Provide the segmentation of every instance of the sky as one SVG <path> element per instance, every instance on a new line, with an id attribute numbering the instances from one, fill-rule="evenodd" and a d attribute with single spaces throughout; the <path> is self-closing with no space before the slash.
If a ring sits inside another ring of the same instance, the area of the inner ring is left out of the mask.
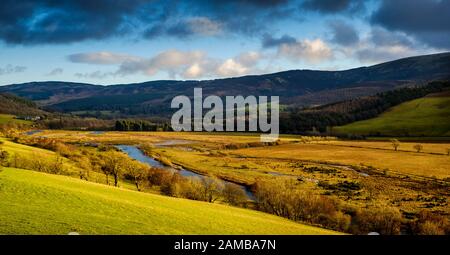
<path id="1" fill-rule="evenodd" d="M 296 0 L 238 0 L 219 1 L 203 0 L 187 1 L 165 0 L 65 0 L 2 0 L 0 4 L 0 85 L 38 81 L 70 81 L 105 85 L 124 84 L 164 79 L 191 80 L 213 79 L 274 72 L 297 69 L 338 70 L 371 65 L 400 58 L 418 55 L 450 51 L 450 0 Z"/>

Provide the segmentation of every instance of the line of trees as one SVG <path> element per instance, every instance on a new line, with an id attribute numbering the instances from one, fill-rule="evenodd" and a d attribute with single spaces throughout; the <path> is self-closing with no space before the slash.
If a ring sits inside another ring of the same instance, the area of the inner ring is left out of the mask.
<path id="1" fill-rule="evenodd" d="M 170 125 L 166 124 L 161 124 L 151 123 L 147 121 L 143 120 L 117 120 L 115 123 L 115 130 L 118 131 L 171 131 Z"/>

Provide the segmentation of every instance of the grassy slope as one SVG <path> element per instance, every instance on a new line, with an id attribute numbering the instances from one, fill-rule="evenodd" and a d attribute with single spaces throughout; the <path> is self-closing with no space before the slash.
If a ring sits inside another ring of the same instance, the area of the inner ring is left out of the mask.
<path id="1" fill-rule="evenodd" d="M 31 122 L 30 121 L 20 120 L 14 118 L 14 115 L 4 114 L 0 114 L 0 124 L 12 123 L 25 124 L 31 124 Z"/>
<path id="2" fill-rule="evenodd" d="M 255 211 L 208 203 L 137 192 L 83 181 L 73 178 L 10 168 L 5 168 L 0 174 L 0 234 L 65 234 L 71 231 L 76 231 L 82 234 L 334 234 L 335 232 L 300 224 L 281 218 Z"/>
<path id="3" fill-rule="evenodd" d="M 404 103 L 392 108 L 386 112 L 375 118 L 363 121 L 356 122 L 343 126 L 334 128 L 334 131 L 340 133 L 365 134 L 374 134 L 378 132 L 382 135 L 404 136 L 406 134 L 413 136 L 450 136 L 450 97 L 425 97 Z"/>
<path id="4" fill-rule="evenodd" d="M 5 150 L 11 154 L 16 154 L 27 157 L 32 158 L 37 158 L 44 159 L 50 161 L 55 160 L 58 155 L 54 152 L 49 150 L 33 147 L 12 142 L 7 139 L 0 137 L 0 141 L 3 141 L 3 143 L 0 147 L 1 149 Z M 72 174 L 78 174 L 79 168 L 74 165 L 69 159 L 63 157 L 63 162 L 65 170 Z"/>

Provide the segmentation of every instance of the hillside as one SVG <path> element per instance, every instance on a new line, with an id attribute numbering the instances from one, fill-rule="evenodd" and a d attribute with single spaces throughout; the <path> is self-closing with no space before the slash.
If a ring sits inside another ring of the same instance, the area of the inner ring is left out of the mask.
<path id="1" fill-rule="evenodd" d="M 0 202 L 0 234 L 65 234 L 74 231 L 84 234 L 334 234 L 335 232 L 295 223 L 285 219 L 255 211 L 208 203 L 168 197 L 132 191 L 88 182 L 69 177 L 45 174 L 31 171 L 10 168 L 6 168 L 0 174 L 0 186 L 2 198 Z"/>
<path id="2" fill-rule="evenodd" d="M 0 113 L 6 114 L 17 115 L 38 116 L 47 115 L 48 113 L 38 108 L 36 104 L 32 101 L 22 98 L 16 96 L 11 94 L 5 93 L 0 93 Z"/>
<path id="3" fill-rule="evenodd" d="M 15 123 L 19 124 L 23 124 L 27 125 L 32 123 L 29 121 L 22 120 L 16 119 L 14 115 L 4 114 L 0 114 L 0 125 L 2 124 Z"/>
<path id="4" fill-rule="evenodd" d="M 234 78 L 198 81 L 154 81 L 135 84 L 126 84 L 110 86 L 98 86 L 89 84 L 60 82 L 36 82 L 4 86 L 0 87 L 0 92 L 9 92 L 35 101 L 48 108 L 68 112 L 77 112 L 77 114 L 94 115 L 99 111 L 113 112 L 115 116 L 144 115 L 167 115 L 171 113 L 170 102 L 175 95 L 192 95 L 194 87 L 203 87 L 203 95 L 276 95 L 280 96 L 281 103 L 286 105 L 301 106 L 321 105 L 362 96 L 366 96 L 404 86 L 413 85 L 420 85 L 429 80 L 450 78 L 450 53 L 437 54 L 407 58 L 372 66 L 340 71 L 295 70 L 263 75 L 254 75 Z"/>
<path id="5" fill-rule="evenodd" d="M 390 108 L 398 105 L 402 103 L 423 97 L 429 94 L 441 94 L 450 91 L 450 81 L 434 81 L 422 86 L 416 86 L 406 87 L 379 93 L 375 95 L 357 98 L 311 108 L 291 108 L 281 114 L 280 119 L 280 129 L 282 133 L 307 133 L 316 130 L 320 132 L 330 132 L 330 128 L 349 124 L 355 122 L 375 118 Z"/>
<path id="6" fill-rule="evenodd" d="M 450 136 L 450 97 L 443 94 L 436 94 L 438 95 L 425 97 L 406 102 L 391 108 L 377 117 L 368 120 L 360 121 L 339 127 L 334 128 L 334 132 L 339 133 L 346 133 L 366 135 L 402 136 Z"/>

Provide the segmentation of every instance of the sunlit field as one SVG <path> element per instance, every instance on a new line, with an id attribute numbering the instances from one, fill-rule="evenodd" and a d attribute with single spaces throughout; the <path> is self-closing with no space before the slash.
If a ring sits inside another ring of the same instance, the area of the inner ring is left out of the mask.
<path id="1" fill-rule="evenodd" d="M 70 232 L 77 232 L 81 234 L 231 234 L 336 234 L 338 233 L 300 224 L 278 217 L 250 210 L 242 209 L 216 204 L 212 204 L 137 192 L 96 184 L 67 177 L 40 173 L 24 170 L 8 168 L 0 173 L 2 198 L 0 202 L 0 234 L 66 234 Z"/>
<path id="2" fill-rule="evenodd" d="M 113 186 L 114 180 L 111 175 L 107 176 L 100 166 L 95 167 L 96 161 L 102 160 L 109 155 L 107 151 L 119 145 L 132 145 L 148 157 L 173 168 L 241 185 L 258 197 L 258 186 L 272 183 L 274 190 L 289 188 L 293 195 L 297 194 L 317 202 L 323 201 L 325 208 L 315 210 L 325 210 L 329 205 L 336 206 L 329 214 L 334 223 L 321 223 L 320 217 L 315 220 L 301 218 L 300 223 L 311 222 L 315 225 L 351 233 L 364 233 L 369 230 L 356 230 L 351 225 L 349 214 L 369 220 L 370 215 L 402 215 L 409 218 L 426 210 L 442 217 L 450 213 L 450 208 L 447 201 L 449 196 L 450 158 L 446 153 L 450 143 L 443 141 L 435 142 L 423 141 L 418 152 L 416 142 L 401 142 L 396 151 L 389 140 L 379 141 L 357 140 L 340 140 L 334 137 L 281 136 L 278 142 L 270 143 L 261 143 L 258 134 L 155 132 L 106 132 L 46 130 L 29 135 L 22 134 L 16 142 L 3 138 L 2 148 L 12 154 L 18 154 L 35 159 L 37 155 L 52 162 L 61 154 L 64 171 L 55 174 L 71 176 L 86 181 Z M 132 179 L 123 177 L 118 186 L 123 190 L 138 190 L 155 195 L 167 194 L 167 187 L 157 184 L 136 188 Z M 214 229 L 205 232 L 202 228 L 182 232 L 166 230 L 173 224 L 169 221 L 162 229 L 150 229 L 145 222 L 141 228 L 134 228 L 126 233 L 175 233 L 217 233 Z M 270 232 L 263 229 L 251 229 L 244 226 L 239 228 L 224 227 L 225 233 L 310 233 L 306 229 L 279 231 Z M 170 196 L 183 197 L 183 186 L 191 181 L 171 187 Z M 86 228 L 88 233 L 119 233 L 118 229 L 112 228 L 104 229 Z M 246 200 L 241 206 L 255 210 L 259 208 L 256 201 Z M 224 198 L 210 201 L 215 206 L 225 206 L 229 202 Z M 119 151 L 115 155 L 131 159 L 129 155 Z M 91 164 L 86 165 L 79 159 L 90 158 Z M 6 170 L 7 175 L 15 176 L 15 170 Z M 44 233 L 61 230 L 59 225 Z M 92 168 L 87 177 L 85 173 L 86 167 Z M 33 146 L 46 146 L 50 149 L 41 149 Z M 177 179 L 169 179 L 167 183 L 178 182 Z M 131 205 L 147 207 L 147 203 Z M 30 165 L 27 169 L 35 170 L 36 166 Z M 402 223 L 407 222 L 408 218 L 403 218 Z M 396 228 L 395 233 L 399 233 L 400 228 Z M 112 187 L 104 187 L 113 191 Z M 124 217 L 136 217 L 130 215 Z"/>

